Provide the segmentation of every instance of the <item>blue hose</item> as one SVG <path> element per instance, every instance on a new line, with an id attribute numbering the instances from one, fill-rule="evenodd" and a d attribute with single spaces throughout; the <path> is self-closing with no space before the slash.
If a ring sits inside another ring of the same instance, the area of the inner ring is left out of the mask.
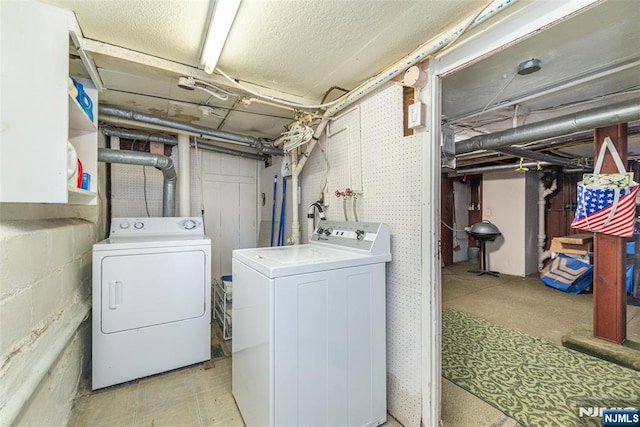
<path id="1" fill-rule="evenodd" d="M 283 176 L 283 185 L 282 200 L 280 218 L 279 230 L 278 239 L 278 246 L 283 246 L 285 242 L 284 241 L 285 212 L 286 206 L 286 180 Z"/>
<path id="2" fill-rule="evenodd" d="M 277 181 L 277 173 L 274 177 L 273 201 L 272 204 L 272 216 L 271 229 L 270 246 L 273 246 L 274 242 L 274 231 L 275 219 L 276 203 Z"/>

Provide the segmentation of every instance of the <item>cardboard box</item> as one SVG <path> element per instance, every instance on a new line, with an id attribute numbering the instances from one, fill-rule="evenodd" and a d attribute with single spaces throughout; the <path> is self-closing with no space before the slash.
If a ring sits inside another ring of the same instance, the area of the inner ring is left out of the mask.
<path id="1" fill-rule="evenodd" d="M 559 253 L 582 255 L 587 255 L 591 241 L 593 240 L 593 233 L 581 233 L 573 235 L 553 238 L 550 246 L 549 251 Z"/>

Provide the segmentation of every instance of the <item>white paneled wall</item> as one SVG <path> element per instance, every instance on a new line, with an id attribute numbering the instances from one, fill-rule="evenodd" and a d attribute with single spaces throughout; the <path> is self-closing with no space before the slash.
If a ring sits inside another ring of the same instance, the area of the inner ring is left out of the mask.
<path id="1" fill-rule="evenodd" d="M 257 243 L 257 205 L 256 201 L 258 161 L 232 156 L 200 151 L 202 162 L 202 172 L 204 183 L 203 190 L 206 234 L 212 239 L 212 277 L 219 277 L 231 273 L 232 249 L 254 247 Z M 199 202 L 199 193 L 193 198 Z"/>
<path id="2" fill-rule="evenodd" d="M 390 85 L 366 98 L 355 107 L 347 110 L 331 122 L 319 144 L 326 151 L 329 163 L 328 188 L 330 205 L 327 209 L 327 218 L 333 220 L 344 220 L 342 201 L 333 194 L 338 189 L 342 191 L 348 186 L 355 190 L 365 189 L 357 202 L 359 221 L 389 223 L 391 230 L 392 261 L 387 267 L 387 346 L 388 410 L 405 425 L 419 425 L 421 410 L 421 277 L 420 268 L 421 228 L 420 193 L 421 162 L 420 137 L 403 137 L 402 87 Z M 312 154 L 301 176 L 301 218 L 303 242 L 307 235 L 306 214 L 309 205 L 318 199 L 321 181 L 326 169 L 321 149 L 316 149 Z M 353 220 L 351 200 L 347 202 L 349 219 Z"/>

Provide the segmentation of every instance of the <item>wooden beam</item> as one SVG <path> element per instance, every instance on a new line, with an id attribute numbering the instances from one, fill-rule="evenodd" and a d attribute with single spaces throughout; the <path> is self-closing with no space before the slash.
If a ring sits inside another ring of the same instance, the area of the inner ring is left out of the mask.
<path id="1" fill-rule="evenodd" d="M 594 287 L 593 296 L 594 300 L 593 331 L 595 337 L 620 344 L 626 340 L 626 306 L 627 302 L 626 293 L 626 238 L 599 233 L 595 233 L 594 242 Z M 627 123 L 595 129 L 594 151 L 596 159 L 605 137 L 610 137 L 622 160 L 623 164 L 627 164 Z M 617 168 L 611 156 L 607 151 L 602 167 L 601 173 L 618 173 Z"/>

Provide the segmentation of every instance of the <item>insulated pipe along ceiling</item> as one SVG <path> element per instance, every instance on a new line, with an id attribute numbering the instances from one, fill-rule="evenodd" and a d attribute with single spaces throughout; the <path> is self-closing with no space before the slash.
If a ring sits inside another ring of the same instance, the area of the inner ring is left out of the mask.
<path id="1" fill-rule="evenodd" d="M 461 176 L 487 172 L 509 170 L 515 171 L 519 168 L 533 168 L 550 166 L 553 164 L 546 162 L 527 162 L 520 164 L 508 164 L 496 165 L 473 168 L 462 169 L 458 170 L 448 173 L 448 177 L 452 178 Z M 583 171 L 582 169 L 579 170 Z"/>
<path id="2" fill-rule="evenodd" d="M 578 165 L 575 161 L 557 156 L 514 147 L 502 147 L 504 148 L 497 149 L 497 151 L 514 156 L 534 160 L 547 162 L 551 164 L 568 167 L 587 170 L 593 170 L 592 166 L 584 165 Z"/>
<path id="3" fill-rule="evenodd" d="M 163 155 L 151 153 L 98 148 L 98 162 L 114 163 L 156 167 L 162 171 L 164 177 L 163 190 L 163 217 L 173 217 L 175 210 L 176 189 L 177 175 L 171 158 Z"/>
<path id="4" fill-rule="evenodd" d="M 202 126 L 184 123 L 174 120 L 157 117 L 152 115 L 125 110 L 114 106 L 104 105 L 99 105 L 98 110 L 100 115 L 106 115 L 154 125 L 167 127 L 179 131 L 183 131 L 196 134 L 240 143 L 248 145 L 265 154 L 282 156 L 284 154 L 281 149 L 265 146 L 261 143 L 259 139 L 254 137 L 241 135 L 209 128 Z"/>
<path id="5" fill-rule="evenodd" d="M 628 122 L 640 119 L 640 99 L 633 99 L 627 101 L 559 117 L 552 119 L 526 125 L 516 128 L 490 134 L 476 136 L 456 143 L 455 148 L 456 154 L 460 154 L 480 150 L 494 150 L 516 144 L 535 141 L 543 139 L 562 136 L 582 131 L 586 131 L 615 124 Z"/>
<path id="6" fill-rule="evenodd" d="M 140 131 L 109 127 L 103 127 L 102 130 L 105 135 L 115 136 L 132 140 L 138 140 L 163 143 L 169 145 L 174 146 L 178 144 L 177 138 L 171 136 L 155 134 L 151 134 Z M 198 149 L 201 150 L 236 156 L 259 161 L 263 161 L 267 160 L 266 156 L 232 149 L 208 144 L 204 142 L 198 142 Z M 190 143 L 191 148 L 195 146 L 195 143 Z"/>

